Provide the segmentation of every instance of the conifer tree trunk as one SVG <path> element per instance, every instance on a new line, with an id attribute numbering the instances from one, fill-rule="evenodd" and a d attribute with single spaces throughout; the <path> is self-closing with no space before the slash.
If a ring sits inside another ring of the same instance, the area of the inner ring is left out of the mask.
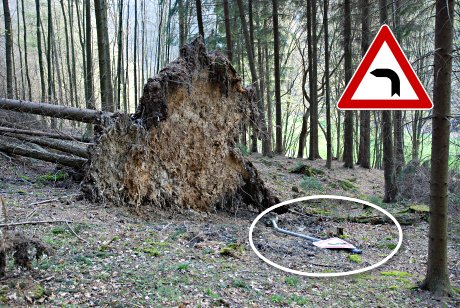
<path id="1" fill-rule="evenodd" d="M 451 96 L 452 60 L 453 44 L 454 0 L 436 0 L 435 42 L 434 69 L 435 74 L 434 81 L 433 97 L 434 105 L 432 119 L 432 140 L 430 194 L 430 217 L 428 257 L 426 278 L 422 284 L 422 288 L 429 290 L 437 296 L 454 295 L 449 280 L 447 247 L 448 233 L 447 223 L 448 219 L 448 173 L 449 151 L 450 123 L 451 110 L 450 106 Z"/>
<path id="2" fill-rule="evenodd" d="M 199 33 L 202 37 L 204 40 L 205 36 L 203 23 L 202 12 L 202 7 L 201 0 L 196 0 L 195 3 L 196 3 L 196 7 L 197 21 L 198 25 Z"/>
<path id="3" fill-rule="evenodd" d="M 401 170 L 405 163 L 404 150 L 403 122 L 402 118 L 404 113 L 400 110 L 396 110 L 393 112 L 394 118 L 393 128 L 394 130 L 394 141 L 395 169 L 396 175 L 400 174 Z M 402 44 L 400 33 L 400 0 L 394 0 L 393 4 L 394 9 L 393 11 L 394 21 L 396 33 L 396 37 L 400 45 Z"/>
<path id="4" fill-rule="evenodd" d="M 278 0 L 272 0 L 273 31 L 274 33 L 274 66 L 275 88 L 275 106 L 276 140 L 276 145 L 275 150 L 277 155 L 282 155 L 284 151 L 283 149 L 282 130 L 282 124 L 281 101 L 281 95 L 280 72 L 280 46 L 278 16 Z"/>
<path id="5" fill-rule="evenodd" d="M 186 25 L 185 26 L 186 20 L 186 16 L 185 11 L 184 0 L 178 0 L 178 11 L 179 31 L 179 47 L 182 47 L 186 42 L 186 35 L 185 31 Z M 229 0 L 224 0 L 224 10 L 225 8 L 225 2 Z"/>
<path id="6" fill-rule="evenodd" d="M 230 21 L 230 16 L 228 4 L 228 0 L 223 0 L 224 18 L 225 26 L 226 40 L 227 56 L 231 63 L 233 59 L 232 46 L 232 39 Z"/>
<path id="7" fill-rule="evenodd" d="M 324 54 L 325 60 L 325 92 L 326 114 L 326 136 L 327 152 L 326 167 L 331 170 L 332 164 L 332 141 L 331 122 L 330 89 L 329 66 L 329 61 L 330 57 L 329 52 L 329 47 L 328 12 L 328 8 L 329 0 L 323 0 L 323 13 L 324 37 L 325 49 Z"/>
<path id="8" fill-rule="evenodd" d="M 358 163 L 364 168 L 370 169 L 370 130 L 371 132 L 370 123 L 370 111 L 366 110 L 362 110 L 360 113 L 360 127 L 359 125 L 360 133 L 358 159 Z M 370 19 L 369 0 L 361 0 L 360 4 L 361 8 L 361 53 L 363 57 L 367 51 L 369 47 L 369 37 Z"/>
<path id="9" fill-rule="evenodd" d="M 383 162 L 384 172 L 385 188 L 383 202 L 394 202 L 397 194 L 397 188 L 395 179 L 394 158 L 393 142 L 392 129 L 392 120 L 391 111 L 385 109 L 382 113 L 382 130 L 383 152 Z M 380 0 L 379 4 L 380 14 L 380 19 L 381 25 L 385 23 L 387 19 L 387 4 L 386 0 Z"/>
<path id="10" fill-rule="evenodd" d="M 86 54 L 85 52 L 86 60 L 86 70 L 85 87 L 86 91 L 85 94 L 86 108 L 91 109 L 96 109 L 94 96 L 93 79 L 93 73 L 92 50 L 92 33 L 91 29 L 92 25 L 91 18 L 91 4 L 90 0 L 85 0 L 85 22 L 86 20 L 85 29 L 86 33 L 85 46 Z"/>
<path id="11" fill-rule="evenodd" d="M 31 81 L 29 72 L 28 61 L 27 40 L 27 28 L 25 14 L 24 4 L 24 0 L 21 0 L 22 19 L 23 21 L 23 31 L 24 51 L 24 57 L 25 71 L 27 84 L 28 92 L 28 98 L 30 102 L 32 99 L 32 94 Z"/>
<path id="12" fill-rule="evenodd" d="M 110 62 L 111 61 L 110 54 L 110 45 L 108 35 L 107 12 L 107 4 L 106 0 L 94 0 L 95 10 L 97 37 L 98 47 L 99 65 L 100 77 L 101 99 L 101 110 L 106 111 L 113 112 L 114 110 L 113 92 L 111 67 Z"/>
<path id="13" fill-rule="evenodd" d="M 12 32 L 11 18 L 9 6 L 9 0 L 3 0 L 4 19 L 5 27 L 5 54 L 6 66 L 7 94 L 7 98 L 13 98 L 13 74 L 12 53 L 13 49 Z"/>
<path id="14" fill-rule="evenodd" d="M 316 0 L 309 0 L 310 5 L 311 9 L 310 23 L 311 29 L 311 56 L 308 58 L 311 58 L 309 81 L 311 85 L 310 88 L 310 139 L 309 141 L 310 143 L 309 160 L 313 160 L 321 157 L 319 156 L 318 137 L 318 110 L 317 87 L 317 64 L 318 60 L 317 53 L 317 29 L 316 20 L 317 4 Z"/>
<path id="15" fill-rule="evenodd" d="M 352 76 L 352 62 L 351 47 L 352 43 L 351 38 L 351 15 L 350 0 L 344 0 L 344 50 L 345 82 L 347 85 Z M 345 111 L 344 130 L 344 150 L 343 155 L 344 163 L 344 167 L 349 168 L 354 168 L 353 151 L 353 111 Z"/>

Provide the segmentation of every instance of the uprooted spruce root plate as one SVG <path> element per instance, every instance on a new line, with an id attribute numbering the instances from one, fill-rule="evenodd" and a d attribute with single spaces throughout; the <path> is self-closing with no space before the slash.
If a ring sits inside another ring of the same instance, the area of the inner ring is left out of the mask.
<path id="1" fill-rule="evenodd" d="M 331 249 L 324 249 L 314 246 L 311 241 L 278 232 L 267 223 L 274 214 L 270 213 L 259 220 L 254 229 L 253 236 L 254 245 L 263 256 L 277 264 L 287 268 L 308 273 L 316 273 L 345 272 L 364 268 L 373 265 L 382 260 L 391 253 L 398 243 L 398 228 L 392 223 L 377 224 L 352 222 L 352 219 L 330 215 L 324 215 L 318 212 L 323 209 L 323 205 L 319 206 L 313 203 L 307 203 L 307 207 L 303 204 L 289 207 L 288 213 L 278 216 L 277 224 L 280 228 L 316 238 L 325 239 L 335 237 L 339 237 L 361 249 L 363 254 L 354 254 L 347 250 Z M 369 210 L 358 206 L 352 202 L 338 205 L 331 205 L 331 209 L 342 208 L 343 213 L 358 216 Z M 373 215 L 383 214 L 376 210 L 372 210 Z M 338 228 L 344 231 L 342 235 L 337 234 Z"/>
<path id="2" fill-rule="evenodd" d="M 217 207 L 236 208 L 242 204 L 251 205 L 253 209 L 261 210 L 274 204 L 278 201 L 265 186 L 254 166 L 242 156 L 236 145 L 237 138 L 241 125 L 250 119 L 257 122 L 258 116 L 253 97 L 255 92 L 250 88 L 243 88 L 239 77 L 227 59 L 218 52 L 207 54 L 202 39 L 198 38 L 190 44 L 181 48 L 179 58 L 169 64 L 154 78 L 148 80 L 135 115 L 119 115 L 113 123 L 99 133 L 96 145 L 91 148 L 82 190 L 93 200 L 110 202 L 114 204 L 134 208 L 138 213 L 151 211 L 156 208 L 171 209 L 190 208 L 203 211 L 213 210 Z"/>

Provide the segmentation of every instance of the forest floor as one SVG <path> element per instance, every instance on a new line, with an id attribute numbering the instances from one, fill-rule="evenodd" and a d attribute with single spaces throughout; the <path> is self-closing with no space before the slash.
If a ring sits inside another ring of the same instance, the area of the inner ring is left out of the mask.
<path id="1" fill-rule="evenodd" d="M 402 226 L 404 237 L 402 247 L 395 256 L 382 266 L 364 273 L 344 277 L 316 278 L 294 275 L 275 268 L 260 260 L 249 246 L 248 230 L 257 213 L 240 210 L 235 213 L 220 212 L 212 213 L 156 211 L 149 219 L 137 216 L 125 209 L 102 204 L 93 204 L 79 197 L 79 185 L 67 178 L 63 172 L 57 172 L 52 164 L 21 158 L 10 160 L 0 155 L 0 194 L 7 200 L 9 221 L 42 220 L 70 220 L 71 231 L 66 224 L 51 224 L 18 226 L 13 230 L 42 240 L 54 249 L 53 254 L 33 262 L 31 270 L 17 269 L 9 259 L 6 278 L 0 280 L 0 303 L 16 306 L 43 304 L 47 306 L 165 306 L 194 307 L 198 306 L 261 307 L 271 306 L 348 307 L 460 307 L 460 298 L 433 298 L 430 293 L 416 289 L 417 283 L 423 279 L 426 270 L 428 222 L 420 215 L 415 215 L 416 223 Z M 343 212 L 361 214 L 370 212 L 361 206 L 339 203 L 310 202 L 279 216 L 279 226 L 319 237 L 331 236 L 339 225 L 344 227 L 345 238 L 363 250 L 362 256 L 350 258 L 349 252 L 320 250 L 297 238 L 278 234 L 261 223 L 254 232 L 254 244 L 270 259 L 283 265 L 305 271 L 316 272 L 346 271 L 368 266 L 382 259 L 394 249 L 399 236 L 393 223 L 376 225 L 336 220 Z M 310 161 L 280 157 L 270 159 L 252 154 L 251 159 L 270 188 L 283 200 L 318 194 L 333 194 L 364 199 L 383 207 L 392 213 L 403 212 L 410 203 L 382 204 L 383 176 L 382 171 L 361 169 L 345 170 L 340 162 L 334 161 L 332 170 L 324 169 L 324 160 Z M 449 266 L 451 283 L 460 287 L 460 207 L 450 206 L 449 224 Z M 313 168 L 311 176 L 290 173 L 301 162 Z M 36 205 L 32 203 L 51 199 L 56 200 Z"/>

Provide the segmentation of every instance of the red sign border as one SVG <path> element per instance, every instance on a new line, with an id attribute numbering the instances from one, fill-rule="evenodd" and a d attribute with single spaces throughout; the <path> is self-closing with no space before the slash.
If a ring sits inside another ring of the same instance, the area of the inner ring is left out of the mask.
<path id="1" fill-rule="evenodd" d="M 391 30 L 385 23 L 380 29 L 370 46 L 357 69 L 339 100 L 336 107 L 341 110 L 429 110 L 433 108 L 433 104 L 427 93 L 402 50 Z M 386 42 L 419 99 L 410 100 L 406 99 L 396 100 L 375 99 L 371 100 L 351 100 L 354 94 L 384 42 Z M 386 106 L 382 107 L 383 103 Z"/>

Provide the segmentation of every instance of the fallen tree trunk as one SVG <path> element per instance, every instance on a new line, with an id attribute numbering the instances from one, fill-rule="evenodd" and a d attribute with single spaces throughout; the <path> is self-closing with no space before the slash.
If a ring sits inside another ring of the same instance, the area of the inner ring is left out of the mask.
<path id="1" fill-rule="evenodd" d="M 4 135 L 18 139 L 26 141 L 53 149 L 68 153 L 70 154 L 84 158 L 88 158 L 87 146 L 77 146 L 65 141 L 52 139 L 43 137 L 33 137 L 25 135 L 8 133 Z"/>
<path id="2" fill-rule="evenodd" d="M 77 169 L 81 169 L 87 160 L 83 158 L 79 157 L 73 157 L 35 149 L 28 147 L 24 144 L 13 138 L 4 136 L 0 140 L 0 151 L 10 154 L 24 156 L 33 158 L 49 162 L 57 163 Z"/>
<path id="3" fill-rule="evenodd" d="M 262 210 L 278 202 L 277 198 L 266 188 L 254 166 L 244 158 L 235 143 L 241 123 L 247 123 L 258 112 L 253 89 L 242 87 L 241 80 L 227 59 L 219 52 L 207 54 L 201 38 L 181 48 L 179 58 L 166 66 L 155 78 L 148 80 L 136 112 L 132 117 L 121 115 L 96 138 L 96 144 L 89 149 L 90 156 L 82 189 L 94 200 L 107 201 L 123 206 L 131 206 L 138 212 L 151 212 L 153 208 L 190 208 L 207 211 L 220 207 L 239 209 L 244 205 Z"/>
<path id="4" fill-rule="evenodd" d="M 114 114 L 109 112 L 105 112 L 89 109 L 82 109 L 73 107 L 69 107 L 44 103 L 0 98 L 0 109 L 1 109 L 40 115 L 54 117 L 71 120 L 87 123 L 98 124 L 105 126 L 110 122 L 110 118 L 114 116 Z"/>
<path id="5" fill-rule="evenodd" d="M 0 133 L 9 133 L 22 134 L 34 136 L 43 136 L 57 139 L 73 141 L 86 142 L 91 142 L 91 139 L 83 136 L 74 136 L 64 133 L 54 133 L 34 130 L 20 129 L 5 127 L 1 127 L 0 125 Z"/>

